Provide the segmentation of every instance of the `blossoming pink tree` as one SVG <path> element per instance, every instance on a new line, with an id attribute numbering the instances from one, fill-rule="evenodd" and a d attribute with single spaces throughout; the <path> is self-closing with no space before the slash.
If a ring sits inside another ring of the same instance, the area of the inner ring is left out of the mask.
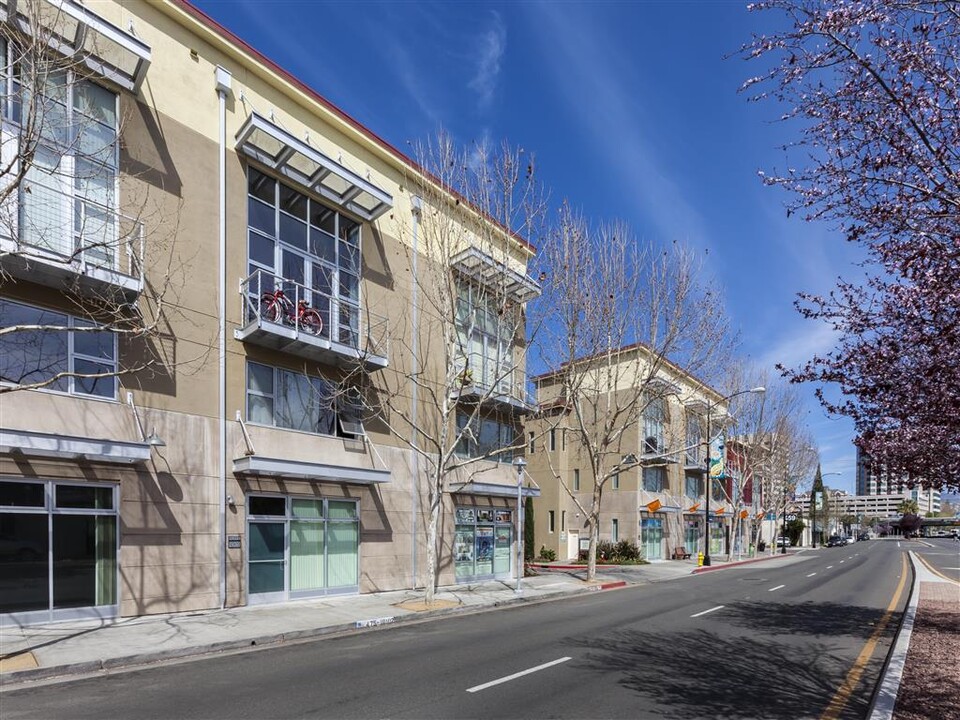
<path id="1" fill-rule="evenodd" d="M 827 221 L 867 251 L 865 281 L 839 280 L 835 289 L 825 296 L 801 294 L 797 306 L 804 316 L 827 323 L 841 334 L 837 348 L 785 373 L 793 380 L 819 382 L 818 397 L 828 410 L 851 417 L 857 425 L 859 446 L 888 471 L 905 474 L 913 484 L 960 486 L 960 87 L 960 10 L 955 4 L 920 0 L 839 2 L 804 0 L 770 0 L 750 7 L 754 10 L 779 15 L 781 32 L 757 37 L 743 48 L 743 56 L 767 65 L 764 73 L 745 82 L 743 90 L 754 100 L 775 100 L 785 109 L 781 120 L 795 128 L 795 139 L 783 148 L 792 166 L 762 176 L 765 183 L 789 191 L 787 214 L 798 213 L 810 221 Z M 837 384 L 843 399 L 833 402 L 824 395 L 823 384 Z"/>

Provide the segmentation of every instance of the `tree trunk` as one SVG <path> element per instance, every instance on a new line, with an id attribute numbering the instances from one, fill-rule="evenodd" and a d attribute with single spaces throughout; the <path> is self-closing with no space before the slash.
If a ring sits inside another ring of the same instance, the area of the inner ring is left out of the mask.
<path id="1" fill-rule="evenodd" d="M 438 529 L 442 496 L 439 485 L 440 480 L 434 477 L 430 495 L 430 513 L 428 525 L 427 542 L 427 581 L 425 585 L 425 601 L 428 605 L 434 601 L 437 584 L 437 574 L 439 550 L 438 545 Z"/>

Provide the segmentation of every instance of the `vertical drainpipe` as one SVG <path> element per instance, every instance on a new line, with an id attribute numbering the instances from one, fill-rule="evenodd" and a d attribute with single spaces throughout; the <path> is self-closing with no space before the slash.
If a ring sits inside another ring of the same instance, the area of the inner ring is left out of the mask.
<path id="1" fill-rule="evenodd" d="M 218 473 L 219 488 L 218 497 L 219 519 L 219 596 L 221 610 L 226 604 L 226 454 L 227 448 L 226 433 L 226 238 L 226 99 L 231 90 L 232 77 L 230 72 L 218 65 L 214 73 L 219 103 L 219 254 L 218 282 L 219 338 L 218 358 L 219 380 L 218 435 L 219 464 Z"/>
<path id="2" fill-rule="evenodd" d="M 414 194 L 411 198 L 411 205 L 413 229 L 412 290 L 411 298 L 412 334 L 411 347 L 414 367 L 418 359 L 419 333 L 418 284 L 418 236 L 422 207 L 422 199 Z M 418 499 L 417 497 L 420 460 L 418 452 L 412 449 L 411 472 L 411 499 L 412 579 L 411 588 L 417 588 L 418 571 L 417 554 L 418 549 L 417 532 Z M 416 437 L 418 402 L 418 386 L 413 382 L 412 391 L 411 426 L 414 432 L 413 439 L 414 448 L 418 447 Z"/>

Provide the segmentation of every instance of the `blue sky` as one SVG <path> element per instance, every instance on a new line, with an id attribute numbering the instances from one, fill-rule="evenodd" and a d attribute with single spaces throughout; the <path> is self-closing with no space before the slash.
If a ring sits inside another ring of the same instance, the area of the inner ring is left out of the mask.
<path id="1" fill-rule="evenodd" d="M 760 68 L 731 55 L 757 31 L 769 31 L 775 17 L 746 11 L 746 2 L 490 3 L 283 2 L 276 0 L 197 0 L 200 8 L 401 150 L 445 127 L 462 143 L 503 139 L 536 153 L 539 170 L 555 201 L 568 199 L 591 219 L 626 219 L 644 239 L 683 241 L 705 252 L 711 270 L 725 287 L 728 309 L 742 337 L 742 352 L 767 368 L 779 362 L 794 366 L 815 352 L 829 350 L 833 337 L 824 326 L 800 318 L 791 305 L 797 291 L 826 292 L 838 275 L 856 276 L 855 251 L 827 227 L 786 216 L 783 192 L 762 186 L 756 171 L 785 167 L 786 159 L 779 147 L 794 138 L 795 129 L 776 122 L 780 110 L 772 104 L 750 104 L 736 89 Z M 827 484 L 853 491 L 855 471 L 852 423 L 827 417 L 806 387 L 807 420 L 819 447 L 824 471 L 842 471 Z"/>

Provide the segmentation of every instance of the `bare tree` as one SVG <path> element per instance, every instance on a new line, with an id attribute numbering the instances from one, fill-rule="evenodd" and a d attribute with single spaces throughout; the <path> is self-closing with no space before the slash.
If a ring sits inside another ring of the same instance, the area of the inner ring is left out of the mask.
<path id="1" fill-rule="evenodd" d="M 468 150 L 458 147 L 449 135 L 443 134 L 418 148 L 417 156 L 423 174 L 410 173 L 407 186 L 415 204 L 414 230 L 400 222 L 398 233 L 407 256 L 412 310 L 390 334 L 396 370 L 368 375 L 368 410 L 415 456 L 415 481 L 426 477 L 427 578 L 425 600 L 432 603 L 439 575 L 442 540 L 440 529 L 443 500 L 452 483 L 465 483 L 480 473 L 495 471 L 495 461 L 508 462 L 522 443 L 518 417 L 528 408 L 525 375 L 527 336 L 534 331 L 527 323 L 525 303 L 539 294 L 539 285 L 525 274 L 527 263 L 535 251 L 529 243 L 541 234 L 547 202 L 535 175 L 533 158 L 520 149 L 482 145 Z"/>
<path id="2" fill-rule="evenodd" d="M 173 303 L 184 259 L 176 256 L 177 214 L 125 168 L 121 142 L 124 124 L 120 98 L 95 80 L 84 60 L 89 53 L 64 52 L 61 39 L 72 21 L 59 6 L 38 0 L 24 0 L 0 27 L 0 204 L 0 336 L 4 351 L 0 366 L 0 393 L 39 388 L 66 388 L 71 382 L 90 395 L 110 392 L 119 376 L 178 361 L 172 355 L 167 307 Z M 58 309 L 41 310 L 12 299 L 23 292 L 16 286 L 40 279 L 58 290 Z M 69 335 L 89 359 L 70 363 L 65 358 Z M 88 52 L 96 54 L 96 38 L 89 35 Z M 127 352 L 115 350 L 118 338 Z"/>
<path id="3" fill-rule="evenodd" d="M 782 517 L 785 505 L 803 482 L 811 476 L 816 456 L 809 431 L 802 424 L 803 409 L 798 389 L 781 378 L 742 363 L 731 366 L 726 384 L 734 388 L 764 386 L 766 391 L 761 402 L 752 402 L 741 396 L 731 401 L 731 416 L 737 420 L 728 443 L 736 472 L 729 475 L 728 482 L 721 485 L 728 501 L 736 507 L 732 530 L 735 538 L 741 535 L 743 500 L 749 485 L 756 505 L 765 513 L 772 513 L 778 518 Z M 753 545 L 760 541 L 760 523 L 753 523 Z M 771 552 L 776 548 L 771 543 Z"/>
<path id="4" fill-rule="evenodd" d="M 716 290 L 702 279 L 693 253 L 677 243 L 664 247 L 638 241 L 625 224 L 616 223 L 592 227 L 570 207 L 563 207 L 553 240 L 542 257 L 548 281 L 540 310 L 548 319 L 542 328 L 539 355 L 546 372 L 538 378 L 538 401 L 548 428 L 566 424 L 567 437 L 584 465 L 593 488 L 588 505 L 582 502 L 551 461 L 551 472 L 582 513 L 589 536 L 588 579 L 594 579 L 601 507 L 605 488 L 618 474 L 645 464 L 660 464 L 683 451 L 684 441 L 672 438 L 640 443 L 645 412 L 662 417 L 667 397 L 680 391 L 671 379 L 684 374 L 708 378 L 716 375 L 717 366 L 726 356 L 730 345 L 726 319 Z"/>

